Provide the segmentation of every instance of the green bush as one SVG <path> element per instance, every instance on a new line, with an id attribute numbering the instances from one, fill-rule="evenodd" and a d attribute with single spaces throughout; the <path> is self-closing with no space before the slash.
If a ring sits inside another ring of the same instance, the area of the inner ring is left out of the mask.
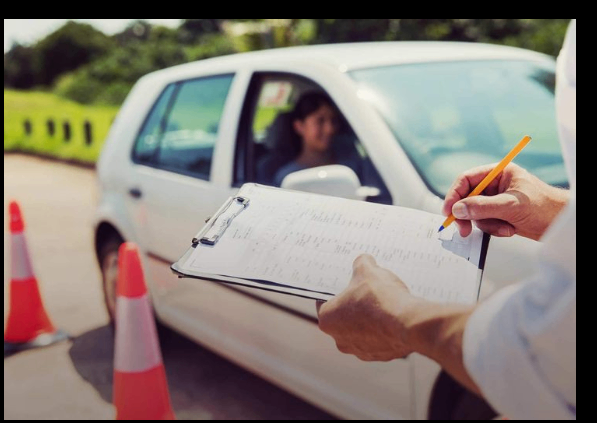
<path id="1" fill-rule="evenodd" d="M 85 71 L 76 71 L 78 72 L 69 73 L 61 77 L 58 81 L 54 90 L 55 93 L 67 99 L 83 104 L 92 104 L 105 88 L 99 81 L 87 77 Z"/>

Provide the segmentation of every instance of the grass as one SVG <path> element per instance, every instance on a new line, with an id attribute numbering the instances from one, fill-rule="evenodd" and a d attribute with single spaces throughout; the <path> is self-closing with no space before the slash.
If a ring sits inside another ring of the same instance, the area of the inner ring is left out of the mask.
<path id="1" fill-rule="evenodd" d="M 88 164 L 94 164 L 99 156 L 104 141 L 108 133 L 111 124 L 118 111 L 119 107 L 109 106 L 86 106 L 62 98 L 48 92 L 4 90 L 4 151 L 15 151 L 30 152 L 56 158 Z M 53 122 L 54 132 L 50 133 L 50 122 Z M 87 137 L 85 127 L 87 123 L 90 138 Z M 31 131 L 27 132 L 27 121 Z"/>

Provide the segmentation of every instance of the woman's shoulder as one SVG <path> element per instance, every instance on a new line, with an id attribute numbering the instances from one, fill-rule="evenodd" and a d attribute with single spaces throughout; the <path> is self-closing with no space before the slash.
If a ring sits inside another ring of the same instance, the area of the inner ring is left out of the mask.
<path id="1" fill-rule="evenodd" d="M 282 181 L 284 177 L 293 172 L 294 172 L 308 168 L 306 166 L 299 164 L 295 161 L 291 161 L 280 168 L 276 173 L 274 180 L 275 186 L 280 186 Z"/>

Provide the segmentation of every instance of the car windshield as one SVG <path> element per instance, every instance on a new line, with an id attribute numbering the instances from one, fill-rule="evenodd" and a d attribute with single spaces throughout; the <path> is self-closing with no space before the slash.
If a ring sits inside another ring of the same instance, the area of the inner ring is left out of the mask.
<path id="1" fill-rule="evenodd" d="M 379 67 L 352 71 L 350 75 L 358 82 L 359 97 L 370 101 L 383 117 L 428 186 L 436 194 L 443 197 L 458 174 L 472 167 L 500 161 L 525 134 L 532 137 L 531 143 L 513 160 L 549 184 L 567 187 L 568 181 L 560 147 L 556 123 L 554 95 L 555 79 L 555 62 L 538 62 L 493 60 L 464 62 L 440 62 Z"/>

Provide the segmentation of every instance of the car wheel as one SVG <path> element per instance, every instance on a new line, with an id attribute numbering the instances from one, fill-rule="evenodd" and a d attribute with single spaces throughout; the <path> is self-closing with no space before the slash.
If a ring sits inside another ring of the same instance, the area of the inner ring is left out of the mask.
<path id="1" fill-rule="evenodd" d="M 98 255 L 102 277 L 102 288 L 104 296 L 104 302 L 109 318 L 110 324 L 114 329 L 115 319 L 116 297 L 116 288 L 118 273 L 118 251 L 120 246 L 124 241 L 119 236 L 113 235 L 102 244 L 99 248 Z"/>
<path id="2" fill-rule="evenodd" d="M 113 332 L 115 328 L 116 292 L 116 287 L 118 276 L 118 252 L 121 245 L 124 241 L 119 235 L 111 235 L 99 248 L 98 254 L 102 277 L 102 288 L 104 296 L 104 302 L 108 314 L 110 326 Z M 161 345 L 172 337 L 172 330 L 161 323 L 157 318 L 154 313 L 155 323 Z"/>
<path id="3" fill-rule="evenodd" d="M 428 416 L 428 420 L 491 420 L 498 416 L 491 406 L 482 398 L 469 391 L 452 378 L 449 374 L 442 370 L 437 378 L 433 388 L 429 405 Z"/>

